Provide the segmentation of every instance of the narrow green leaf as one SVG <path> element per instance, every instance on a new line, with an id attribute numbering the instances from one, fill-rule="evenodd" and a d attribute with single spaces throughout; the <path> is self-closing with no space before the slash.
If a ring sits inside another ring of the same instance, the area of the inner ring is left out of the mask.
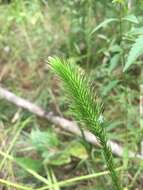
<path id="1" fill-rule="evenodd" d="M 105 86 L 103 89 L 102 94 L 103 96 L 107 96 L 112 90 L 114 88 L 115 88 L 119 81 L 117 80 L 113 80 L 111 81 L 107 84 Z"/>
<path id="2" fill-rule="evenodd" d="M 101 28 L 108 26 L 106 25 L 112 22 L 115 22 L 119 20 L 115 18 L 110 18 L 108 19 L 107 19 L 102 22 L 98 25 L 91 31 L 90 35 L 92 35 Z"/>
<path id="3" fill-rule="evenodd" d="M 138 35 L 143 35 L 143 27 L 136 27 L 134 29 L 133 27 L 130 31 L 129 30 L 126 34 L 132 37 Z"/>
<path id="4" fill-rule="evenodd" d="M 133 64 L 134 64 L 136 60 L 143 52 L 143 35 L 142 35 L 138 37 L 132 47 L 129 53 L 129 55 L 127 59 L 127 63 L 126 63 L 124 68 L 123 71 L 124 72 Z"/>
<path id="5" fill-rule="evenodd" d="M 117 66 L 119 62 L 121 54 L 120 56 L 120 54 L 116 54 L 111 58 L 110 63 L 108 71 L 110 75 L 111 73 Z"/>

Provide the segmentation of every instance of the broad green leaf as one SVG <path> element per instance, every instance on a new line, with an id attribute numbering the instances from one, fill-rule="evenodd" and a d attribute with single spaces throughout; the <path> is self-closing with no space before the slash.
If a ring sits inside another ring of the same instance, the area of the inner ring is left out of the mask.
<path id="1" fill-rule="evenodd" d="M 127 21 L 134 23 L 135 24 L 139 24 L 139 22 L 136 16 L 134 15 L 128 15 L 125 17 L 121 19 Z"/>
<path id="2" fill-rule="evenodd" d="M 39 160 L 37 160 L 25 157 L 17 157 L 15 158 L 16 162 L 19 162 L 17 163 L 21 165 L 25 168 L 30 169 L 36 172 L 40 171 L 40 170 L 42 167 L 42 162 Z"/>
<path id="3" fill-rule="evenodd" d="M 70 163 L 71 162 L 71 158 L 69 154 L 66 152 L 63 151 L 55 153 L 44 152 L 43 156 L 45 159 L 44 158 L 44 163 L 50 165 L 59 166 Z"/>
<path id="4" fill-rule="evenodd" d="M 78 157 L 76 158 L 82 159 L 86 159 L 88 156 L 86 149 L 84 146 L 85 145 L 83 145 L 79 142 L 75 142 L 70 145 L 72 146 L 69 146 L 67 150 L 71 156 Z"/>
<path id="5" fill-rule="evenodd" d="M 114 53 L 117 52 L 122 52 L 122 49 L 119 45 L 115 44 L 116 45 L 112 45 L 109 49 L 109 51 L 114 52 Z"/>
<path id="6" fill-rule="evenodd" d="M 109 74 L 116 68 L 119 62 L 120 58 L 120 54 L 116 54 L 111 58 L 109 68 L 108 70 Z"/>
<path id="7" fill-rule="evenodd" d="M 114 18 L 110 18 L 108 19 L 107 19 L 102 22 L 91 31 L 90 35 L 94 34 L 94 33 L 100 29 L 100 28 L 108 26 L 106 25 L 109 24 L 109 23 L 118 21 L 118 19 Z"/>
<path id="8" fill-rule="evenodd" d="M 56 147 L 59 143 L 58 139 L 55 133 L 49 130 L 48 131 L 32 130 L 31 134 L 30 135 L 30 139 L 32 144 L 37 151 L 46 151 L 50 148 L 52 148 Z"/>
<path id="9" fill-rule="evenodd" d="M 131 37 L 134 35 L 143 35 L 143 27 L 134 27 L 136 28 L 132 28 L 128 33 L 127 31 L 127 35 L 131 35 Z"/>
<path id="10" fill-rule="evenodd" d="M 126 63 L 124 68 L 123 71 L 124 72 L 133 64 L 134 64 L 136 60 L 143 52 L 143 35 L 142 35 L 138 37 L 132 47 L 129 53 L 129 55 L 127 59 L 127 63 Z"/>

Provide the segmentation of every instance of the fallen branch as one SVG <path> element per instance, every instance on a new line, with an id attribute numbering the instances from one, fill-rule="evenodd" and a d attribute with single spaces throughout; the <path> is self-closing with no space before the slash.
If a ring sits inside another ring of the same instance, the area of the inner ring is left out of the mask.
<path id="1" fill-rule="evenodd" d="M 0 97 L 16 105 L 17 106 L 25 109 L 32 113 L 36 114 L 38 116 L 46 119 L 52 123 L 59 126 L 63 129 L 67 131 L 77 135 L 80 136 L 82 135 L 80 130 L 76 123 L 72 121 L 70 121 L 64 118 L 58 116 L 54 116 L 52 112 L 46 112 L 45 110 L 31 102 L 20 97 L 19 97 L 13 93 L 1 87 L 0 88 Z M 114 154 L 121 157 L 123 156 L 123 147 L 112 141 L 109 141 L 110 145 L 111 145 L 111 149 Z M 86 141 L 94 145 L 100 146 L 99 145 L 99 143 L 96 137 L 91 133 L 90 132 L 85 130 L 84 133 Z M 129 153 L 129 157 L 131 158 L 135 157 L 141 159 L 143 159 L 143 155 L 137 154 L 135 153 L 130 151 Z"/>

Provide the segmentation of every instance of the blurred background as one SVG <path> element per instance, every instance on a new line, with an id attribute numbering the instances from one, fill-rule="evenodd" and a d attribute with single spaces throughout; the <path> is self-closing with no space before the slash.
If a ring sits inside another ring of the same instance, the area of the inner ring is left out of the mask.
<path id="1" fill-rule="evenodd" d="M 67 59 L 72 63 L 74 67 L 78 67 L 80 72 L 86 74 L 90 79 L 99 100 L 103 102 L 104 106 L 104 116 L 108 124 L 107 127 L 109 138 L 123 146 L 123 153 L 122 157 L 115 157 L 115 162 L 118 167 L 123 166 L 124 170 L 120 171 L 120 178 L 126 189 L 140 190 L 143 189 L 143 165 L 141 160 L 134 158 L 130 160 L 128 152 L 130 150 L 136 153 L 141 153 L 143 136 L 143 126 L 141 126 L 141 116 L 139 110 L 140 86 L 143 82 L 143 72 L 142 68 L 143 58 L 143 1 L 141 0 L 30 0 L 0 0 L 0 85 L 3 87 L 43 108 L 48 112 L 52 112 L 56 115 L 63 117 L 69 120 L 73 120 L 70 114 L 61 82 L 58 79 L 49 69 L 47 61 L 49 56 L 57 56 Z M 25 188 L 31 187 L 31 189 L 41 188 L 47 185 L 44 189 L 57 190 L 99 190 L 112 189 L 110 178 L 107 174 L 101 172 L 107 170 L 101 152 L 97 147 L 90 144 L 81 138 L 65 131 L 44 119 L 39 118 L 27 111 L 15 106 L 4 99 L 0 99 L 0 141 L 1 145 L 0 158 L 0 178 L 6 181 L 1 181 L 0 189 L 5 190 L 11 190 L 19 188 L 10 186 L 9 181 L 15 184 L 23 184 L 19 189 Z M 101 173 L 101 177 L 96 177 L 84 180 L 84 175 Z M 80 182 L 75 181 L 67 182 L 67 179 L 75 179 L 76 175 L 80 177 Z M 30 168 L 32 172 L 29 173 Z"/>

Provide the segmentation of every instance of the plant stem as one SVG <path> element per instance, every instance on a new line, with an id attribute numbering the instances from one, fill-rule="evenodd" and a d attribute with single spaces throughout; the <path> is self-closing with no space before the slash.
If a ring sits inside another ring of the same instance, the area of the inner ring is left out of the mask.
<path id="1" fill-rule="evenodd" d="M 18 184 L 2 179 L 0 179 L 0 184 L 6 185 L 4 186 L 7 187 L 11 187 L 22 190 L 33 190 L 33 188 L 27 187 L 20 184 Z"/>
<path id="2" fill-rule="evenodd" d="M 120 190 L 122 189 L 120 184 L 119 179 L 115 170 L 114 162 L 113 160 L 113 156 L 109 146 L 108 145 L 106 135 L 107 134 L 103 133 L 101 134 L 105 134 L 101 136 L 100 139 L 104 139 L 99 143 L 101 143 L 102 149 L 103 154 L 106 162 L 107 167 L 110 172 L 111 177 L 113 182 L 116 189 L 116 190 Z"/>
<path id="3" fill-rule="evenodd" d="M 75 183 L 83 181 L 83 180 L 87 180 L 103 176 L 104 175 L 108 175 L 109 173 L 109 171 L 102 171 L 104 172 L 95 173 L 82 176 L 80 176 L 72 178 L 58 182 L 58 184 L 60 187 L 64 187 L 70 184 L 75 184 Z M 46 190 L 50 188 L 49 186 L 45 186 L 37 189 L 35 190 Z M 118 168 L 115 170 L 118 171 L 122 169 L 122 167 Z M 57 184 L 52 184 L 52 188 L 53 187 Z"/>

